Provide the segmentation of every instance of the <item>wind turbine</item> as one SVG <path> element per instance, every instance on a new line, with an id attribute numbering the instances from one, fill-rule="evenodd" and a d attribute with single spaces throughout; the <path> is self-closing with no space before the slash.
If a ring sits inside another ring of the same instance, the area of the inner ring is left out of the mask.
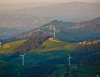
<path id="1" fill-rule="evenodd" d="M 21 55 L 21 62 L 23 66 L 25 63 L 24 59 L 25 61 L 25 54 L 21 54 L 20 57 Z"/>
<path id="2" fill-rule="evenodd" d="M 68 60 L 67 58 L 68 62 L 69 67 L 71 64 L 71 60 L 72 58 L 68 52 Z"/>
<path id="3" fill-rule="evenodd" d="M 55 39 L 56 35 L 56 31 L 55 26 L 53 27 L 54 33 L 53 34 Z"/>

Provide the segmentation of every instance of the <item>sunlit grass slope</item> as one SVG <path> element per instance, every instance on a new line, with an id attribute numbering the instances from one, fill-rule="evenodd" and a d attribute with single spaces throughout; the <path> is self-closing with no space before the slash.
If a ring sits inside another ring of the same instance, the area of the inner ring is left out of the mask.
<path id="1" fill-rule="evenodd" d="M 55 38 L 51 38 L 49 39 L 44 42 L 43 43 L 39 48 L 33 49 L 32 50 L 32 51 L 36 50 L 34 51 L 40 51 L 38 52 L 43 51 L 49 51 L 60 50 L 65 49 L 63 50 L 71 51 L 75 48 L 76 48 L 78 44 L 76 43 L 71 43 L 58 40 L 60 39 Z M 0 54 L 4 54 L 11 53 L 13 49 L 19 46 L 25 42 L 25 40 L 18 40 L 20 41 L 16 41 L 8 43 L 7 43 L 0 47 Z"/>
<path id="2" fill-rule="evenodd" d="M 43 47 L 36 49 L 34 50 L 39 51 L 46 51 L 59 50 L 63 49 L 66 50 L 72 51 L 77 45 L 76 43 L 71 43 L 58 40 L 60 39 L 53 38 L 55 39 L 52 38 L 47 40 L 42 44 Z"/>
<path id="3" fill-rule="evenodd" d="M 25 40 L 18 40 L 20 41 L 16 41 L 8 43 L 7 43 L 0 47 L 0 53 L 5 53 L 6 54 L 10 52 L 15 48 L 21 45 Z"/>

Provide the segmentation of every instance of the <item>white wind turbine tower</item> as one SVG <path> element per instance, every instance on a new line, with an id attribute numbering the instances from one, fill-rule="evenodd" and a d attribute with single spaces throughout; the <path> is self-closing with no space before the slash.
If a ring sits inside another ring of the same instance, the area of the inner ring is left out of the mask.
<path id="1" fill-rule="evenodd" d="M 55 26 L 53 27 L 54 33 L 53 34 L 55 39 L 56 35 L 56 31 Z"/>
<path id="2" fill-rule="evenodd" d="M 69 67 L 71 64 L 71 60 L 72 58 L 68 52 L 68 60 L 67 58 L 68 62 Z"/>
<path id="3" fill-rule="evenodd" d="M 21 54 L 20 57 L 21 55 L 21 62 L 23 66 L 25 63 L 24 59 L 25 61 L 25 54 Z"/>

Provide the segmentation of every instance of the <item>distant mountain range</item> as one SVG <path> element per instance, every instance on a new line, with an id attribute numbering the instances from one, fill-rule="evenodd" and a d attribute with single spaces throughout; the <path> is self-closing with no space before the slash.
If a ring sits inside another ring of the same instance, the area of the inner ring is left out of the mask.
<path id="1" fill-rule="evenodd" d="M 14 4 L 10 3 L 12 4 L 8 3 L 2 4 L 1 2 L 0 7 L 0 13 L 4 13 L 7 12 L 7 13 L 13 10 L 16 10 L 24 8 L 35 7 L 39 7 L 48 5 L 53 4 L 49 2 L 45 3 L 47 2 L 42 2 L 40 3 L 12 3 Z"/>
<path id="2" fill-rule="evenodd" d="M 64 41 L 83 41 L 88 40 L 99 39 L 100 37 L 99 33 L 100 35 L 100 17 L 98 18 L 96 18 L 89 21 L 85 21 L 78 23 L 66 22 L 55 20 L 48 23 L 40 27 L 30 31 L 26 32 L 14 37 L 16 39 L 23 39 L 34 36 L 35 33 L 43 34 L 53 36 L 53 29 L 55 26 L 56 30 L 56 37 Z"/>
<path id="3" fill-rule="evenodd" d="M 15 14 L 0 14 L 0 39 L 4 39 L 10 37 L 14 36 L 13 35 L 22 33 L 28 31 L 32 29 L 32 30 L 42 25 L 48 23 L 46 22 L 50 22 L 51 21 L 47 18 L 36 17 L 34 16 L 29 15 Z"/>
<path id="4" fill-rule="evenodd" d="M 13 9 L 8 10 L 10 11 L 4 11 L 0 12 L 0 40 L 8 38 L 14 36 L 12 35 L 17 35 L 29 31 L 30 33 L 30 30 L 33 31 L 33 29 L 37 28 L 44 25 L 45 24 L 49 22 L 52 23 L 56 26 L 56 25 L 59 25 L 59 27 L 57 26 L 57 28 L 59 28 L 61 32 L 61 34 L 64 38 L 65 35 L 64 34 L 68 34 L 68 39 L 74 39 L 74 40 L 83 38 L 84 39 L 89 37 L 90 38 L 96 38 L 99 34 L 96 33 L 99 33 L 99 18 L 94 20 L 91 20 L 91 19 L 95 18 L 100 17 L 100 3 L 94 3 L 76 2 L 72 2 L 70 3 L 63 3 L 41 6 L 37 7 L 30 5 L 31 6 L 27 5 L 29 7 L 24 6 L 19 8 Z M 56 20 L 58 21 L 54 21 L 50 22 L 52 20 Z M 98 34 L 95 36 L 93 36 L 94 34 Z M 0 5 L 0 6 L 4 6 L 5 5 Z M 11 7 L 9 8 L 14 8 L 12 7 Z M 93 26 L 93 27 L 90 26 L 94 25 Z M 82 35 L 82 36 L 79 35 L 83 34 Z M 81 38 L 76 38 L 79 37 Z M 89 21 L 90 19 L 91 21 Z M 59 21 L 60 20 L 62 21 Z M 62 22 L 63 21 L 65 22 Z M 86 22 L 83 22 L 84 21 Z M 86 27 L 87 26 L 89 27 Z M 63 36 L 62 34 L 63 33 Z M 86 35 L 83 35 L 84 34 Z M 70 38 L 71 37 L 73 38 Z"/>
<path id="5" fill-rule="evenodd" d="M 62 3 L 50 5 L 38 7 L 32 7 L 20 9 L 12 11 L 11 13 L 18 14 L 22 14 L 31 15 L 39 17 L 47 17 L 53 19 L 63 20 L 73 22 L 78 22 L 86 20 L 89 20 L 100 16 L 100 3 L 92 3 L 78 2 L 72 2 L 70 3 Z"/>

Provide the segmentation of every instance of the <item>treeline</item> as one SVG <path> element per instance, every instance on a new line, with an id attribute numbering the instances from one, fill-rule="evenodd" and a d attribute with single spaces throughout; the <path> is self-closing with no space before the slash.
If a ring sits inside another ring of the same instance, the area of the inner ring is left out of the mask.
<path id="1" fill-rule="evenodd" d="M 79 45 L 74 51 L 73 55 L 76 59 L 75 63 L 76 62 L 79 64 L 94 65 L 93 66 L 97 65 L 95 66 L 100 66 L 100 40 L 95 40 L 97 41 L 92 41 L 91 44 L 89 44 Z"/>
<path id="2" fill-rule="evenodd" d="M 0 61 L 0 77 L 47 77 L 54 72 L 55 72 L 56 68 L 56 66 L 54 65 L 46 64 L 42 64 L 34 66 L 31 65 L 27 67 L 24 67 L 24 68 L 17 64 L 17 65 L 14 63 L 6 62 L 4 61 Z M 54 76 L 49 76 L 52 77 Z"/>

